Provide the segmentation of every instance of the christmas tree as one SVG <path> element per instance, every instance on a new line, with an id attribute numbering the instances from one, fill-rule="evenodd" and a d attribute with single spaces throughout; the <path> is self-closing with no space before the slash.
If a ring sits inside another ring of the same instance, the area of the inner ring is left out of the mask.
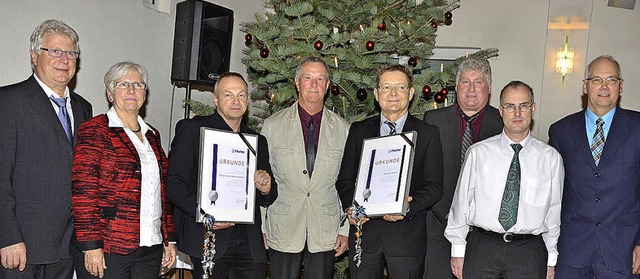
<path id="1" fill-rule="evenodd" d="M 414 87 L 416 91 L 409 112 L 420 117 L 427 110 L 433 108 L 434 102 L 442 102 L 454 86 L 456 68 L 462 57 L 446 67 L 437 70 L 427 69 L 426 65 L 434 47 L 437 29 L 452 24 L 452 11 L 459 6 L 459 0 L 307 0 L 265 0 L 266 4 L 274 11 L 256 15 L 256 21 L 242 23 L 241 31 L 246 32 L 243 62 L 246 66 L 249 80 L 252 84 L 253 115 L 249 120 L 249 126 L 259 129 L 263 119 L 295 102 L 297 93 L 294 82 L 295 72 L 300 59 L 309 56 L 321 57 L 329 67 L 331 82 L 325 105 L 352 123 L 377 113 L 373 91 L 377 70 L 391 63 L 403 63 L 414 72 Z M 210 114 L 213 110 L 208 106 L 191 101 L 195 114 Z M 497 49 L 487 49 L 469 55 L 474 57 L 487 58 L 497 56 Z"/>

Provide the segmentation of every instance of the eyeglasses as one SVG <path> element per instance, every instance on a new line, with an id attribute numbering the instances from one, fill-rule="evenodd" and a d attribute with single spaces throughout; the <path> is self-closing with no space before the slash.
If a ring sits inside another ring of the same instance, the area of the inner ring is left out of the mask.
<path id="1" fill-rule="evenodd" d="M 72 60 L 76 60 L 79 56 L 80 52 L 70 51 L 66 51 L 58 49 L 48 48 L 42 48 L 41 46 L 40 50 L 42 50 L 47 51 L 49 56 L 54 58 L 61 57 L 63 53 L 65 54 L 68 59 Z"/>
<path id="2" fill-rule="evenodd" d="M 114 88 L 121 89 L 127 89 L 131 87 L 132 86 L 134 90 L 145 90 L 147 86 L 146 83 L 142 82 L 133 82 L 121 81 L 117 82 L 118 81 L 114 82 Z"/>
<path id="3" fill-rule="evenodd" d="M 389 93 L 394 89 L 399 93 L 407 93 L 410 89 L 409 85 L 407 84 L 384 84 L 379 86 L 378 85 L 378 90 L 382 93 Z"/>
<path id="4" fill-rule="evenodd" d="M 513 113 L 517 107 L 519 108 L 521 112 L 527 112 L 533 105 L 533 103 L 522 103 L 518 105 L 508 103 L 501 105 L 502 109 L 508 112 L 509 113 Z"/>
<path id="5" fill-rule="evenodd" d="M 612 76 L 605 78 L 604 78 L 596 76 L 594 77 L 586 78 L 585 81 L 588 81 L 590 84 L 595 85 L 602 85 L 605 81 L 607 85 L 614 84 L 616 84 L 623 80 L 624 79 L 622 79 L 618 77 Z"/>

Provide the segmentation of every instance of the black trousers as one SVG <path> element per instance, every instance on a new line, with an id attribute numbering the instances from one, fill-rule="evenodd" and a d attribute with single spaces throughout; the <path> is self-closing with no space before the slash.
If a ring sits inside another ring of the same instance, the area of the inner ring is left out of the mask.
<path id="1" fill-rule="evenodd" d="M 161 264 L 163 253 L 163 245 L 159 244 L 151 247 L 140 247 L 130 254 L 126 255 L 104 254 L 105 263 L 107 267 L 104 271 L 104 279 L 155 279 L 159 278 Z M 84 262 L 84 253 L 76 249 L 76 252 L 72 251 L 76 273 L 78 279 L 91 279 L 100 277 L 93 276 L 86 270 Z"/>
<path id="2" fill-rule="evenodd" d="M 463 277 L 466 279 L 486 279 L 490 278 L 517 279 L 542 279 L 546 278 L 548 252 L 541 236 L 535 237 L 527 240 L 515 241 L 508 243 L 499 238 L 491 236 L 475 231 L 470 231 L 467 237 L 467 242 L 463 268 Z"/>
<path id="3" fill-rule="evenodd" d="M 262 279 L 266 278 L 266 263 L 259 263 L 255 262 L 250 252 L 247 233 L 246 226 L 234 226 L 229 246 L 227 250 L 222 257 L 214 261 L 215 264 L 211 278 L 219 278 L 223 279 L 230 275 L 235 279 Z M 201 258 L 191 256 L 190 258 L 195 267 L 192 273 L 194 279 L 198 278 L 202 278 L 203 272 Z"/>
<path id="4" fill-rule="evenodd" d="M 333 275 L 334 264 L 335 260 L 335 251 L 333 250 L 322 252 L 312 253 L 309 251 L 307 246 L 300 253 L 287 253 L 278 251 L 270 248 L 268 251 L 269 255 L 271 278 L 286 279 L 296 279 L 300 278 L 301 270 L 301 263 L 304 262 L 304 279 L 331 279 Z"/>
<path id="5" fill-rule="evenodd" d="M 386 253 L 383 248 L 383 245 L 379 245 L 379 249 L 372 253 L 362 252 L 361 264 L 358 268 L 352 258 L 355 256 L 355 249 L 349 249 L 349 266 L 351 279 L 374 279 L 383 278 L 383 273 L 384 267 L 386 264 L 389 275 L 389 278 L 396 279 L 396 278 L 411 279 L 423 279 L 424 263 L 425 256 L 391 256 Z"/>
<path id="6" fill-rule="evenodd" d="M 0 279 L 71 279 L 73 276 L 73 259 L 59 259 L 57 262 L 49 264 L 27 264 L 22 272 L 17 268 L 10 270 L 5 268 L 0 265 Z"/>
<path id="7" fill-rule="evenodd" d="M 450 279 L 455 278 L 451 271 L 450 263 L 451 253 L 451 244 L 447 240 L 443 240 L 427 237 L 427 244 L 425 262 L 425 270 L 423 279 Z"/>

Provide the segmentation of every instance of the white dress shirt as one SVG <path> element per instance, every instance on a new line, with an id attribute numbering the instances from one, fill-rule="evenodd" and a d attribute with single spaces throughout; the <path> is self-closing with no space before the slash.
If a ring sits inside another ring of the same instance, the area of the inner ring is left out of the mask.
<path id="1" fill-rule="evenodd" d="M 138 115 L 138 123 L 140 126 L 143 137 L 143 141 L 132 131 L 124 125 L 112 106 L 112 108 L 106 113 L 109 120 L 109 127 L 120 127 L 124 129 L 129 138 L 132 142 L 140 158 L 141 170 L 140 230 L 140 246 L 151 246 L 161 244 L 163 240 L 161 229 L 161 224 L 162 208 L 160 186 L 160 171 L 157 159 L 151 146 L 144 136 L 148 130 L 150 130 L 149 126 Z"/>
<path id="2" fill-rule="evenodd" d="M 452 244 L 451 257 L 465 257 L 466 239 L 471 225 L 490 231 L 501 233 L 505 232 L 498 220 L 498 216 L 507 175 L 514 153 L 510 145 L 514 143 L 504 132 L 475 144 L 470 147 L 459 177 L 448 219 L 445 236 Z M 564 175 L 564 170 L 561 156 L 554 148 L 539 140 L 529 134 L 520 144 L 524 146 L 518 155 L 521 169 L 521 181 L 517 223 L 507 231 L 516 234 L 528 234 L 541 235 L 548 251 L 548 266 L 555 266 L 558 254 L 557 243 L 560 232 L 560 217 Z"/>

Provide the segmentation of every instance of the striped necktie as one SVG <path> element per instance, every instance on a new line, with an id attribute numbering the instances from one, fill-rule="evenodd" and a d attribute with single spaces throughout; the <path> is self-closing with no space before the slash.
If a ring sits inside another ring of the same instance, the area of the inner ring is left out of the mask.
<path id="1" fill-rule="evenodd" d="M 603 126 L 604 126 L 604 122 L 601 117 L 596 120 L 596 126 L 597 124 L 596 130 L 593 136 L 593 143 L 591 146 L 591 150 L 594 160 L 596 167 L 599 163 L 600 157 L 601 157 L 605 142 Z"/>

